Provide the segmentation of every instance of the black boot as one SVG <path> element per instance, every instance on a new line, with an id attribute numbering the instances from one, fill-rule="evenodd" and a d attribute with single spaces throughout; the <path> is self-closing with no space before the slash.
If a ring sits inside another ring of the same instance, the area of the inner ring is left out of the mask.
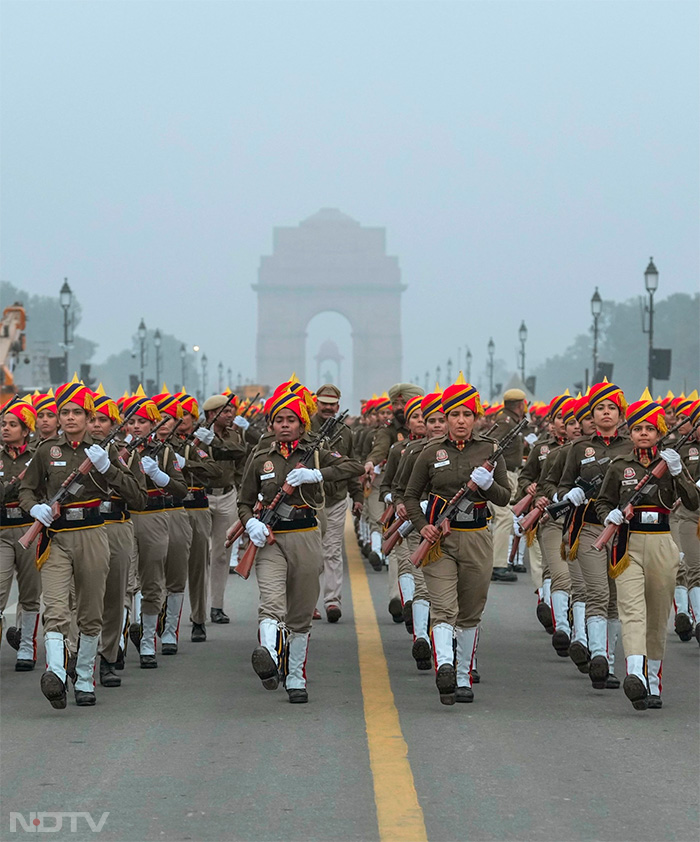
<path id="1" fill-rule="evenodd" d="M 569 656 L 581 673 L 588 674 L 590 667 L 590 653 L 587 647 L 582 643 L 578 641 L 573 641 L 569 647 Z"/>
<path id="2" fill-rule="evenodd" d="M 114 664 L 108 662 L 103 656 L 100 657 L 99 672 L 99 678 L 101 686 L 110 687 L 117 687 L 121 686 L 121 678 L 116 675 Z"/>
<path id="3" fill-rule="evenodd" d="M 395 623 L 401 623 L 404 621 L 403 614 L 403 610 L 400 598 L 394 597 L 389 601 L 388 609 Z"/>
<path id="4" fill-rule="evenodd" d="M 553 646 L 557 654 L 561 657 L 569 657 L 570 638 L 568 634 L 560 629 L 554 632 L 551 641 Z"/>
<path id="5" fill-rule="evenodd" d="M 279 684 L 279 675 L 277 667 L 272 656 L 266 647 L 259 646 L 254 649 L 251 659 L 253 669 L 261 680 L 264 688 L 268 690 L 276 690 Z"/>
<path id="6" fill-rule="evenodd" d="M 65 709 L 67 704 L 66 689 L 65 683 L 54 673 L 48 670 L 41 675 L 40 686 L 43 694 L 55 709 Z"/>
<path id="7" fill-rule="evenodd" d="M 417 669 L 423 671 L 431 669 L 432 665 L 432 650 L 428 641 L 424 638 L 417 638 L 414 642 L 412 648 L 412 655 L 416 663 Z"/>
<path id="8" fill-rule="evenodd" d="M 517 574 L 509 567 L 494 567 L 492 571 L 491 581 L 500 582 L 514 582 L 518 580 Z"/>
<path id="9" fill-rule="evenodd" d="M 443 664 L 438 668 L 436 678 L 436 685 L 438 689 L 440 697 L 440 702 L 445 705 L 454 705 L 456 701 L 456 672 L 453 664 Z"/>
<path id="10" fill-rule="evenodd" d="M 5 637 L 7 642 L 14 650 L 18 651 L 20 646 L 21 640 L 21 629 L 15 626 L 11 626 L 7 629 Z"/>
<path id="11" fill-rule="evenodd" d="M 635 710 L 646 710 L 648 706 L 648 693 L 644 682 L 636 675 L 630 674 L 625 677 L 623 684 L 624 693 L 631 702 Z"/>
<path id="12" fill-rule="evenodd" d="M 217 608 L 211 608 L 210 613 L 211 622 L 219 624 L 227 624 L 230 622 L 230 618 L 224 613 L 223 609 Z"/>
<path id="13" fill-rule="evenodd" d="M 554 633 L 554 628 L 551 607 L 544 601 L 542 601 L 537 604 L 536 611 L 536 615 L 538 620 L 544 628 L 550 635 Z"/>
<path id="14" fill-rule="evenodd" d="M 684 642 L 690 641 L 693 635 L 693 626 L 689 616 L 684 613 L 679 613 L 675 615 L 674 624 L 674 629 L 680 640 Z"/>
<path id="15" fill-rule="evenodd" d="M 599 655 L 591 659 L 590 664 L 589 675 L 594 689 L 605 689 L 606 683 L 609 673 L 609 663 L 605 656 Z"/>
<path id="16" fill-rule="evenodd" d="M 413 625 L 412 604 L 412 600 L 407 600 L 404 604 L 402 610 L 402 615 L 404 623 L 409 634 L 413 634 Z"/>
<path id="17" fill-rule="evenodd" d="M 206 637 L 206 629 L 204 624 L 193 623 L 191 637 L 192 642 L 205 642 L 207 638 Z"/>

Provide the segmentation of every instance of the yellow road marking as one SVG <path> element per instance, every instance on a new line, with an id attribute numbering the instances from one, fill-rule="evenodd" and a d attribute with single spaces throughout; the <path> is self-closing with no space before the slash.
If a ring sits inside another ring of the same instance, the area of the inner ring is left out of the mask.
<path id="1" fill-rule="evenodd" d="M 348 513 L 345 528 L 345 546 L 348 562 L 357 640 L 364 712 L 380 839 L 384 842 L 428 842 L 422 809 L 419 803 L 412 772 L 407 756 L 407 746 L 402 733 L 398 713 L 391 688 L 388 668 L 365 569 L 357 544 L 351 517 Z"/>

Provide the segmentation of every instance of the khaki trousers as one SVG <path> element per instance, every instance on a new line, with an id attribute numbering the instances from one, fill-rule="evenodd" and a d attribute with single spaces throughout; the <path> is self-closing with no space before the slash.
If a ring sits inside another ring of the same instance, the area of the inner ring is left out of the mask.
<path id="1" fill-rule="evenodd" d="M 551 590 L 570 592 L 571 588 L 570 570 L 568 561 L 561 559 L 562 528 L 555 523 L 547 522 L 539 527 L 538 532 L 539 545 L 542 551 L 551 580 Z"/>
<path id="2" fill-rule="evenodd" d="M 580 533 L 579 545 L 576 560 L 580 568 L 585 587 L 586 619 L 596 616 L 616 620 L 618 616 L 615 581 L 608 577 L 608 551 L 597 551 L 592 546 L 604 528 L 600 525 L 584 523 Z"/>
<path id="3" fill-rule="evenodd" d="M 374 531 L 383 532 L 383 527 L 379 522 L 384 512 L 384 503 L 379 498 L 379 489 L 377 484 L 377 487 L 372 487 L 370 495 L 365 500 L 365 515 L 370 527 L 370 531 Z"/>
<path id="4" fill-rule="evenodd" d="M 319 579 L 323 566 L 321 535 L 318 527 L 310 530 L 275 534 L 276 541 L 272 544 L 266 544 L 257 551 L 255 567 L 260 597 L 258 613 L 259 620 L 269 618 L 285 624 L 290 631 L 305 633 L 311 630 L 313 613 L 320 593 Z"/>
<path id="5" fill-rule="evenodd" d="M 138 553 L 138 572 L 142 594 L 141 614 L 158 615 L 163 607 L 165 597 L 165 559 L 168 551 L 169 533 L 169 522 L 168 515 L 164 510 L 139 514 L 132 514 L 132 519 Z"/>
<path id="6" fill-rule="evenodd" d="M 668 620 L 672 610 L 678 555 L 677 549 L 670 533 L 630 533 L 628 543 L 629 567 L 616 578 L 618 604 L 621 623 L 623 645 L 626 657 L 633 655 L 644 655 L 653 660 L 663 660 L 665 649 Z"/>
<path id="7" fill-rule="evenodd" d="M 44 633 L 57 632 L 65 637 L 69 636 L 71 624 L 71 588 L 74 583 L 77 626 L 80 633 L 89 636 L 97 636 L 101 632 L 105 590 L 109 567 L 109 546 L 106 527 L 101 526 L 72 530 L 63 530 L 53 534 L 49 554 L 40 571 L 44 605 L 43 619 Z"/>
<path id="8" fill-rule="evenodd" d="M 684 555 L 682 566 L 679 571 L 676 583 L 689 589 L 700 586 L 700 540 L 698 536 L 698 511 L 692 512 L 681 505 L 671 516 L 671 530 L 674 541 Z"/>
<path id="9" fill-rule="evenodd" d="M 323 571 L 321 575 L 324 607 L 333 604 L 340 606 L 343 577 L 343 554 L 344 530 L 347 511 L 347 497 L 336 504 L 325 509 L 327 527 L 322 539 L 323 565 Z"/>
<path id="10" fill-rule="evenodd" d="M 191 528 L 192 536 L 188 565 L 188 576 L 190 609 L 190 619 L 192 623 L 205 624 L 207 617 L 207 606 L 209 590 L 210 550 L 211 526 L 211 514 L 209 509 L 186 509 Z"/>
<path id="11" fill-rule="evenodd" d="M 17 543 L 19 539 L 29 527 L 25 525 L 20 527 L 7 527 L 0 530 L 0 614 L 6 609 L 13 578 L 16 572 L 18 587 L 18 603 L 19 609 L 29 612 L 36 612 L 40 611 L 41 587 L 41 576 L 35 565 L 36 547 L 25 550 Z"/>
<path id="12" fill-rule="evenodd" d="M 182 509 L 167 510 L 168 526 L 168 541 L 165 562 L 165 585 L 166 595 L 184 593 L 187 582 L 188 567 L 192 537 L 192 529 L 186 510 Z"/>
<path id="13" fill-rule="evenodd" d="M 492 513 L 491 527 L 490 528 L 493 535 L 493 554 L 492 567 L 506 567 L 508 561 L 509 543 L 513 528 L 513 515 L 510 505 L 502 507 L 488 503 Z M 511 504 L 517 492 L 517 472 L 507 471 L 508 480 L 511 490 Z"/>
<path id="14" fill-rule="evenodd" d="M 106 522 L 105 527 L 109 549 L 109 567 L 105 588 L 100 653 L 109 663 L 114 663 L 117 659 L 123 624 L 123 609 L 126 598 L 129 570 L 135 542 L 133 524 L 130 520 L 123 522 Z"/>
<path id="15" fill-rule="evenodd" d="M 461 628 L 472 628 L 479 624 L 486 601 L 492 568 L 493 540 L 489 528 L 470 531 L 454 531 L 442 540 L 442 557 L 437 561 L 422 568 L 430 599 L 432 624 L 444 623 Z"/>
<path id="16" fill-rule="evenodd" d="M 569 559 L 568 562 L 571 585 L 571 604 L 578 602 L 586 602 L 586 588 L 580 565 L 577 559 Z"/>
<path id="17" fill-rule="evenodd" d="M 227 530 L 238 520 L 237 507 L 237 492 L 235 488 L 231 492 L 217 496 L 213 495 L 209 497 L 211 521 L 210 582 L 211 607 L 217 609 L 224 609 L 224 594 L 229 575 L 231 549 L 227 549 L 224 545 Z"/>
<path id="18" fill-rule="evenodd" d="M 542 552 L 539 541 L 535 541 L 531 546 L 527 548 L 527 556 L 532 585 L 536 592 L 542 586 L 544 577 L 543 560 Z M 520 541 L 525 541 L 524 535 Z"/>

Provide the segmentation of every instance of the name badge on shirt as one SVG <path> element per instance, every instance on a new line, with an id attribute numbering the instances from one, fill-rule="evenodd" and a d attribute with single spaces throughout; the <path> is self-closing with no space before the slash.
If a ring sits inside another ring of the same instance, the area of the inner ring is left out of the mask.
<path id="1" fill-rule="evenodd" d="M 434 467 L 436 468 L 445 466 L 450 464 L 450 460 L 449 459 L 434 463 Z"/>
<path id="2" fill-rule="evenodd" d="M 261 481 L 274 478 L 275 476 L 275 472 L 271 472 L 273 473 L 260 474 L 260 479 Z"/>
<path id="3" fill-rule="evenodd" d="M 596 459 L 595 455 L 590 457 L 582 459 L 580 462 L 581 465 L 591 463 L 595 461 Z"/>
<path id="4" fill-rule="evenodd" d="M 60 466 L 62 467 L 67 465 L 66 461 L 54 461 L 50 462 L 50 465 L 55 466 Z"/>

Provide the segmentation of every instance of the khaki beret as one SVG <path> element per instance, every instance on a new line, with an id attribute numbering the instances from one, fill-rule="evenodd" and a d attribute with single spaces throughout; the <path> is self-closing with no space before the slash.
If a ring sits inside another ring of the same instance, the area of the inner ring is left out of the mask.
<path id="1" fill-rule="evenodd" d="M 207 398 L 202 407 L 203 412 L 219 409 L 228 402 L 228 396 L 220 394 L 216 394 Z"/>
<path id="2" fill-rule="evenodd" d="M 316 393 L 317 402 L 332 404 L 338 402 L 341 397 L 341 393 L 338 387 L 331 383 L 320 386 Z"/>
<path id="3" fill-rule="evenodd" d="M 513 388 L 506 391 L 503 396 L 503 401 L 518 401 L 527 399 L 525 392 L 517 388 Z"/>
<path id="4" fill-rule="evenodd" d="M 392 403 L 398 398 L 402 397 L 407 400 L 413 397 L 424 395 L 424 391 L 417 385 L 410 383 L 396 383 L 388 391 L 389 398 Z"/>

